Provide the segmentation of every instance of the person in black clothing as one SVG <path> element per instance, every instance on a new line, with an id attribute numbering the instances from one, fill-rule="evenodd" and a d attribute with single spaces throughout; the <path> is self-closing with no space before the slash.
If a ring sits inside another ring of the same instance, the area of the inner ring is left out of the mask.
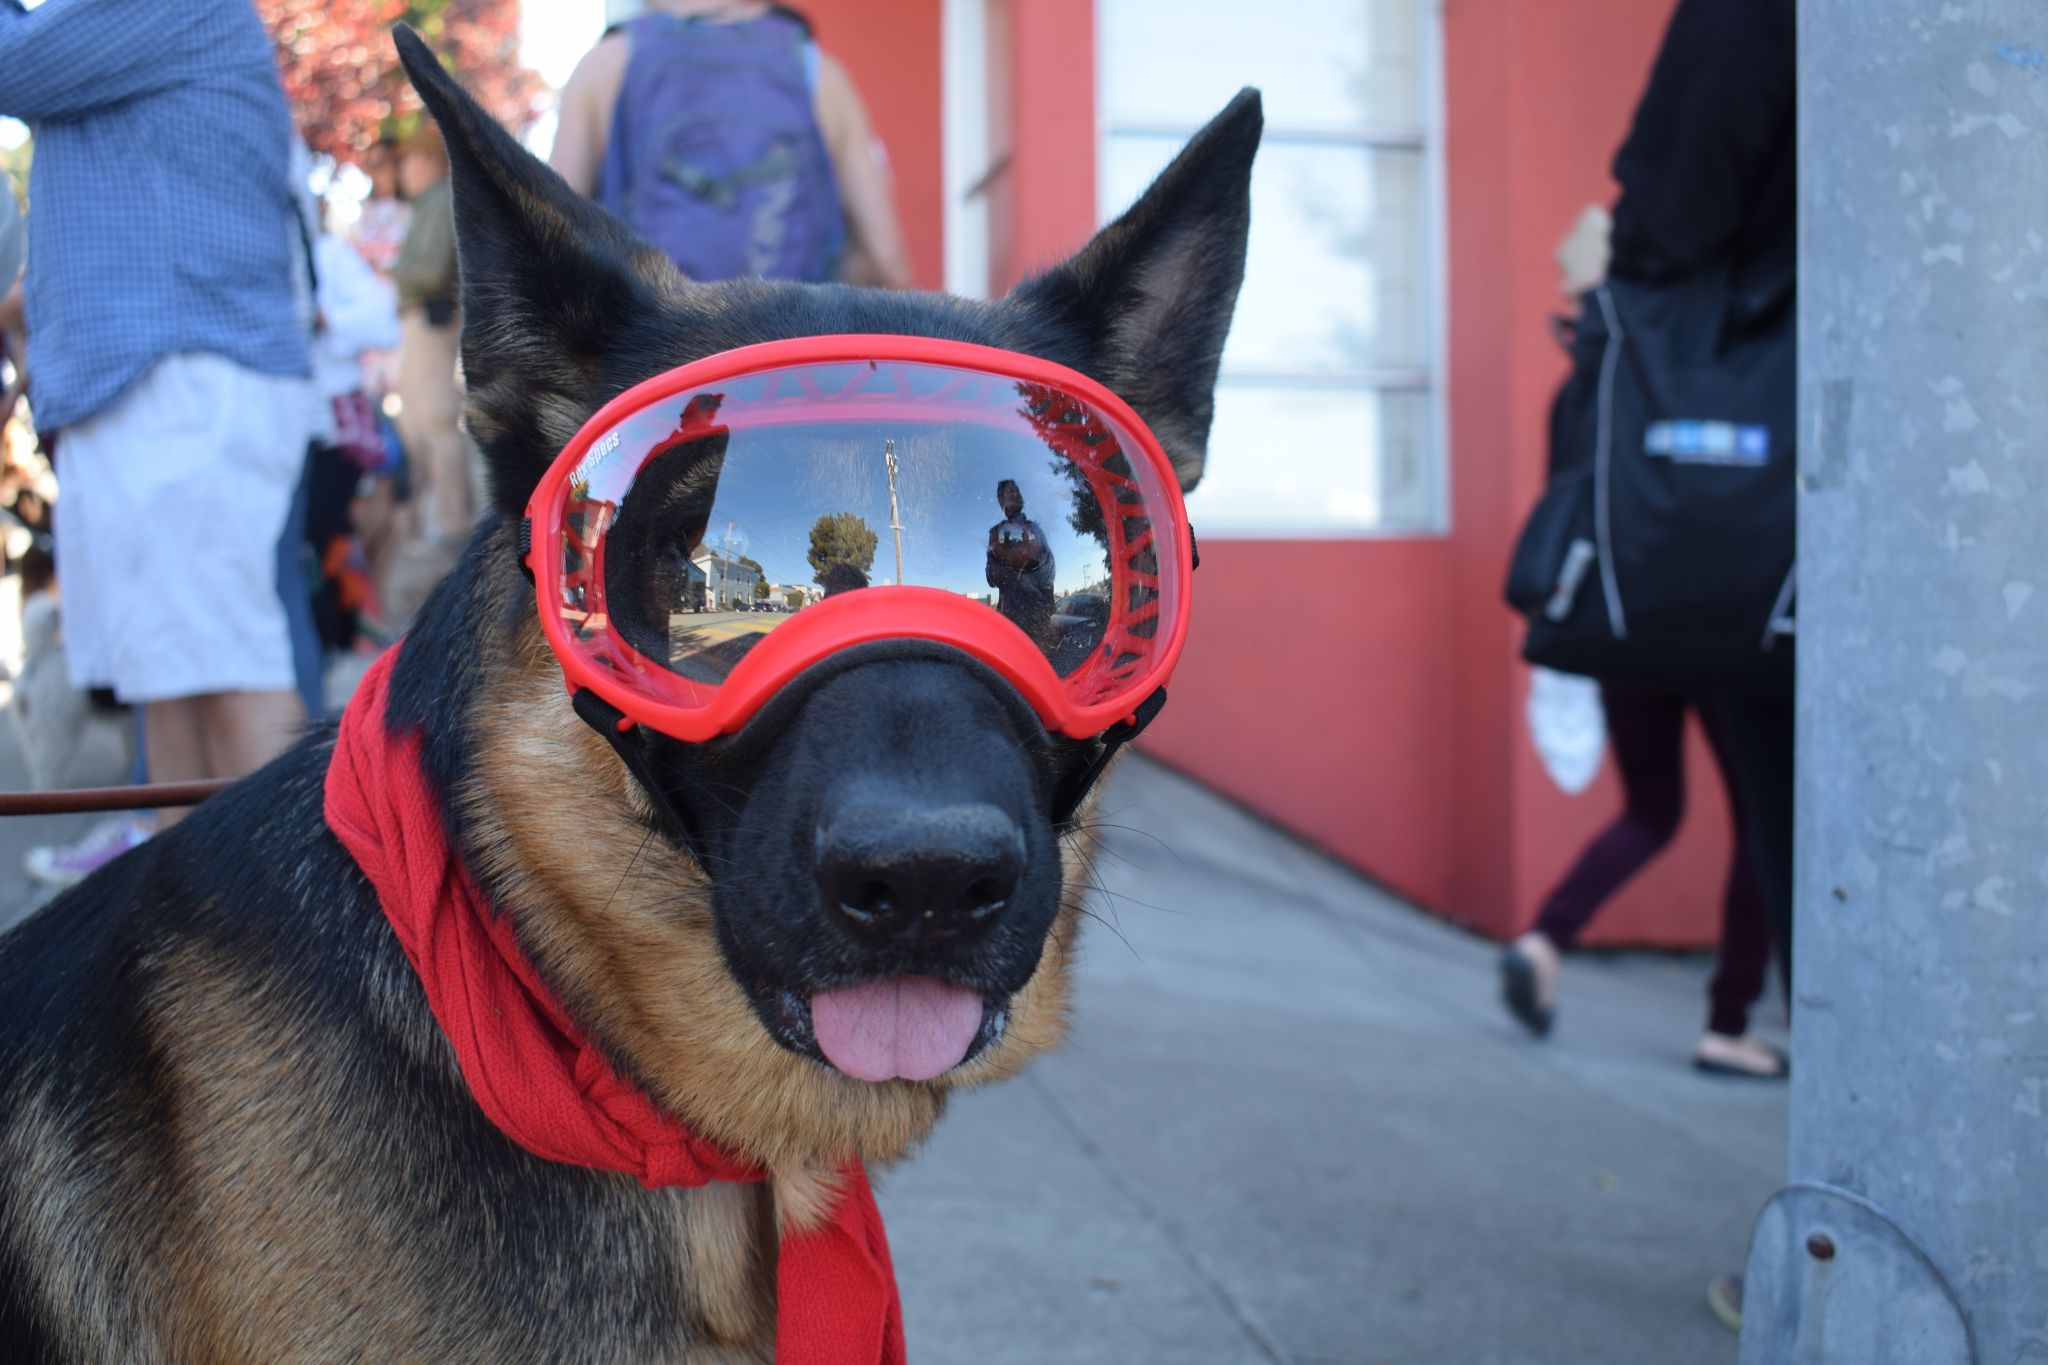
<path id="1" fill-rule="evenodd" d="M 1024 498 L 1015 480 L 1000 480 L 996 498 L 1005 518 L 989 528 L 985 569 L 987 585 L 998 589 L 998 610 L 1041 644 L 1051 636 L 1054 599 L 1054 556 L 1039 525 L 1025 516 Z"/>
<path id="2" fill-rule="evenodd" d="M 1731 270 L 1735 300 L 1790 309 L 1796 272 L 1796 54 L 1794 0 L 1679 0 L 1628 136 L 1613 165 L 1622 192 L 1614 210 L 1608 273 L 1615 278 L 1661 284 L 1707 270 Z M 1704 699 L 1718 717 L 1738 806 L 1744 813 L 1761 889 L 1788 995 L 1792 978 L 1793 702 L 1789 696 L 1723 695 Z M 1716 1312 L 1733 1325 L 1740 1322 L 1740 1277 L 1723 1276 L 1709 1293 Z"/>
<path id="3" fill-rule="evenodd" d="M 1577 295 L 1608 277 L 1663 286 L 1726 271 L 1734 309 L 1752 327 L 1791 307 L 1796 255 L 1793 5 L 1790 0 L 1683 0 L 1674 14 L 1649 82 L 1612 169 L 1623 193 L 1610 215 L 1589 209 L 1559 252 L 1568 292 Z M 1548 1029 L 1559 959 L 1600 904 L 1675 834 L 1683 787 L 1679 740 L 1684 710 L 1697 704 L 1714 745 L 1739 823 L 1711 1013 L 1694 1064 L 1720 1073 L 1773 1078 L 1787 1074 L 1784 1056 L 1746 1033 L 1748 1006 L 1764 985 L 1766 920 L 1789 986 L 1791 789 L 1790 699 L 1639 690 L 1604 684 L 1602 694 L 1630 808 L 1585 854 L 1544 905 L 1542 919 L 1503 955 L 1504 995 L 1518 1018 L 1539 1035 Z"/>
<path id="4" fill-rule="evenodd" d="M 1790 309 L 1796 268 L 1795 12 L 1792 0 L 1680 0 L 1627 139 L 1615 158 L 1614 175 L 1623 190 L 1614 210 L 1609 275 L 1656 284 L 1725 265 L 1732 271 L 1735 297 Z M 1784 979 L 1791 980 L 1792 828 L 1792 705 L 1790 697 L 1725 696 L 1712 699 L 1726 737 L 1739 802 L 1745 810 Z"/>

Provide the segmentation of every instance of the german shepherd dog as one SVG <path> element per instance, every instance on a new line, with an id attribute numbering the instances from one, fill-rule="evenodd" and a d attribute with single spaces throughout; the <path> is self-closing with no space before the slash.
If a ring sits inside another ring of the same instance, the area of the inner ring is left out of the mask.
<path id="1" fill-rule="evenodd" d="M 323 779 L 336 739 L 330 725 L 0 938 L 0 1358 L 9 1361 L 765 1361 L 773 1358 L 778 1234 L 820 1221 L 839 1162 L 898 1162 L 929 1134 L 952 1089 L 1007 1078 L 1061 1037 L 1089 844 L 1085 820 L 1055 821 L 1052 792 L 1097 757 L 1100 745 L 1049 736 L 993 674 L 942 649 L 897 651 L 797 680 L 732 741 L 665 745 L 659 800 L 573 711 L 514 546 L 529 491 L 597 407 L 645 377 L 733 346 L 809 334 L 888 333 L 959 339 L 1043 356 L 1098 378 L 1134 405 L 1192 487 L 1204 461 L 1219 359 L 1243 272 L 1260 102 L 1247 90 L 1196 136 L 1135 206 L 1076 255 L 993 301 L 760 281 L 697 285 L 525 152 L 403 31 L 401 56 L 449 145 L 457 216 L 469 428 L 487 456 L 494 508 L 416 622 L 391 678 L 386 726 L 415 732 L 453 844 L 545 979 L 616 1068 L 692 1129 L 771 1172 L 767 1182 L 649 1190 L 625 1176 L 537 1159 L 485 1121 L 366 878 L 323 820 Z M 821 897 L 811 834 L 854 774 L 902 816 L 876 825 L 892 866 L 918 868 L 921 804 L 969 799 L 1004 811 L 1024 860 L 996 923 L 902 943 L 864 936 Z M 801 1005 L 815 990 L 893 973 L 930 974 L 982 994 L 989 1017 L 964 1062 L 933 1081 L 860 1082 L 824 1062 Z"/>

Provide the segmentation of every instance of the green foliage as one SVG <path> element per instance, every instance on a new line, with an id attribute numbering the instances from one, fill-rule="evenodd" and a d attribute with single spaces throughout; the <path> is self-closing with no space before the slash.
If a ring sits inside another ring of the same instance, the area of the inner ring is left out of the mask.
<path id="1" fill-rule="evenodd" d="M 878 534 L 860 517 L 850 511 L 821 516 L 811 530 L 807 560 L 822 585 L 827 568 L 841 564 L 850 565 L 864 575 L 871 569 L 878 545 Z"/>
<path id="2" fill-rule="evenodd" d="M 418 100 L 400 67 L 390 35 L 392 24 L 403 21 L 417 29 L 450 69 L 491 114 L 518 132 L 531 120 L 542 83 L 517 62 L 520 8 L 516 0 L 256 0 L 257 11 L 275 40 L 280 74 L 302 135 L 314 152 L 352 162 L 382 134 L 406 132 L 420 116 Z"/>

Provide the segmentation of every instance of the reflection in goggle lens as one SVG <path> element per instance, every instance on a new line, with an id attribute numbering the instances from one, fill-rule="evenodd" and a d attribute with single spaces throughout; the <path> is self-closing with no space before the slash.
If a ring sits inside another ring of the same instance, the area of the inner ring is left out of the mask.
<path id="1" fill-rule="evenodd" d="M 979 420 L 825 405 L 797 421 L 772 410 L 772 392 L 696 393 L 651 431 L 620 429 L 652 453 L 624 478 L 597 470 L 616 502 L 603 501 L 587 484 L 573 484 L 563 542 L 562 614 L 580 638 L 614 629 L 641 654 L 692 680 L 716 685 L 769 631 L 821 601 L 872 586 L 907 584 L 952 591 L 984 603 L 1014 624 L 1083 698 L 1111 695 L 1145 664 L 1159 627 L 1159 562 L 1140 479 L 1103 420 L 1071 397 L 1046 386 L 933 370 L 911 372 L 909 383 L 978 384 Z"/>

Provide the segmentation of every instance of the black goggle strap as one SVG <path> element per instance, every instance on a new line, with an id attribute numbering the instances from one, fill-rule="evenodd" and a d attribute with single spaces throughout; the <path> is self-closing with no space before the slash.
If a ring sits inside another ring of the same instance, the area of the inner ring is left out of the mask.
<path id="1" fill-rule="evenodd" d="M 1127 719 L 1113 726 L 1100 737 L 1098 751 L 1085 769 L 1075 775 L 1055 797 L 1052 819 L 1059 825 L 1067 824 L 1123 746 L 1139 736 L 1163 708 L 1167 695 L 1163 686 L 1144 699 Z"/>
<path id="2" fill-rule="evenodd" d="M 1158 714 L 1166 702 L 1166 690 L 1161 686 L 1144 700 L 1126 720 L 1114 726 L 1101 737 L 1099 750 L 1086 768 L 1072 779 L 1056 797 L 1053 812 L 1055 824 L 1066 824 L 1124 745 L 1137 738 Z M 1187 529 L 1192 570 L 1200 568 L 1199 550 L 1193 527 L 1190 523 Z"/>
<path id="3" fill-rule="evenodd" d="M 669 794 L 669 785 L 663 781 L 654 761 L 652 746 L 644 729 L 588 688 L 579 688 L 572 695 L 572 704 L 578 716 L 608 741 L 659 812 L 683 838 L 687 851 L 701 864 L 703 860 L 698 832 Z"/>

